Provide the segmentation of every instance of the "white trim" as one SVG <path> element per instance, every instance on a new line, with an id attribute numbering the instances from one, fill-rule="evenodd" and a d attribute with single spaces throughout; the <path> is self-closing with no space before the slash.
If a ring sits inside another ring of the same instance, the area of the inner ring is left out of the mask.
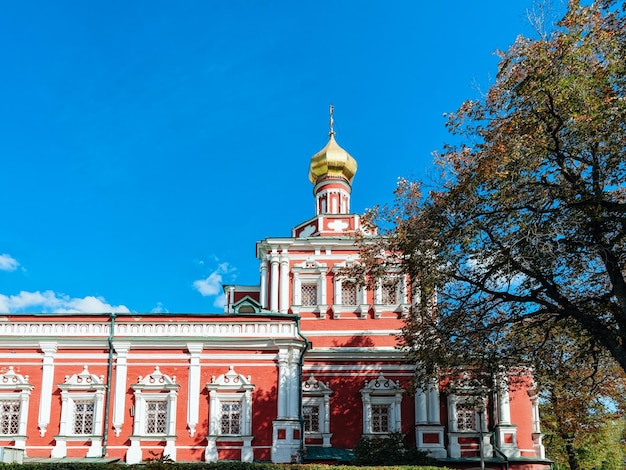
<path id="1" fill-rule="evenodd" d="M 38 424 L 41 438 L 45 435 L 50 421 L 51 405 L 54 374 L 54 355 L 57 350 L 57 342 L 40 342 L 39 346 L 43 353 L 42 362 L 42 367 L 41 390 L 39 407 Z M 0 336 L 6 333 L 1 332 L 3 324 L 0 324 Z"/>
<path id="2" fill-rule="evenodd" d="M 131 385 L 135 397 L 133 433 L 130 437 L 131 445 L 126 455 L 126 464 L 140 463 L 143 459 L 141 441 L 165 441 L 167 445 L 163 449 L 163 455 L 175 461 L 176 457 L 176 411 L 177 395 L 181 385 L 175 384 L 175 377 L 170 377 L 160 372 L 159 366 L 155 366 L 154 372 L 145 377 L 138 377 L 138 383 Z M 145 429 L 147 410 L 147 402 L 162 401 L 167 402 L 165 433 L 147 433 Z"/>
<path id="3" fill-rule="evenodd" d="M 51 458 L 62 458 L 67 456 L 66 441 L 83 440 L 90 441 L 90 447 L 85 457 L 100 457 L 102 453 L 103 420 L 104 408 L 104 398 L 106 387 L 103 376 L 99 377 L 89 373 L 88 366 L 85 365 L 82 372 L 66 377 L 64 383 L 57 386 L 61 389 L 61 414 L 59 435 L 55 436 L 55 445 L 52 449 Z M 81 433 L 75 433 L 74 424 L 76 417 L 75 406 L 76 402 L 92 403 L 93 407 L 91 433 L 87 434 Z"/>
<path id="4" fill-rule="evenodd" d="M 209 392 L 209 433 L 207 437 L 207 446 L 205 450 L 205 462 L 216 462 L 218 458 L 217 441 L 236 441 L 243 442 L 241 449 L 241 461 L 251 462 L 254 456 L 251 444 L 253 439 L 252 430 L 252 392 L 255 387 L 250 377 L 245 377 L 237 373 L 231 364 L 227 373 L 212 378 L 210 383 L 206 384 L 206 388 Z M 237 401 L 241 403 L 239 435 L 222 434 L 221 423 L 221 401 Z"/>
<path id="5" fill-rule="evenodd" d="M 365 381 L 365 386 L 360 391 L 362 397 L 363 407 L 363 435 L 378 435 L 401 431 L 401 407 L 402 397 L 405 391 L 399 386 L 399 382 L 386 379 L 381 372 L 377 379 L 369 381 Z M 377 405 L 385 405 L 389 407 L 388 424 L 388 431 L 385 432 L 373 431 L 372 426 L 372 406 Z"/>

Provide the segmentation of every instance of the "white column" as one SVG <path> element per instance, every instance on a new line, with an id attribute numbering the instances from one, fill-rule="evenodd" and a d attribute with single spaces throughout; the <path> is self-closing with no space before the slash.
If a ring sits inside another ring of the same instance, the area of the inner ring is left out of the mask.
<path id="1" fill-rule="evenodd" d="M 300 277 L 298 272 L 294 272 L 293 283 L 293 304 L 296 305 L 301 305 L 301 282 Z"/>
<path id="2" fill-rule="evenodd" d="M 292 349 L 290 354 L 289 375 L 289 418 L 298 419 L 299 415 L 299 407 L 300 403 L 299 396 L 300 385 L 299 383 L 300 377 L 298 372 L 300 351 L 296 349 Z"/>
<path id="3" fill-rule="evenodd" d="M 395 422 L 393 432 L 397 432 L 401 431 L 401 410 L 402 394 L 398 392 L 395 396 L 395 400 L 394 415 Z"/>
<path id="4" fill-rule="evenodd" d="M 187 418 L 187 423 L 190 435 L 191 436 L 195 436 L 196 427 L 198 423 L 199 415 L 200 385 L 200 355 L 203 349 L 203 343 L 187 343 L 187 348 L 190 354 L 189 363 L 188 389 Z"/>
<path id="5" fill-rule="evenodd" d="M 116 370 L 114 399 L 113 414 L 113 425 L 115 436 L 119 437 L 124 420 L 126 410 L 127 370 L 127 358 L 130 347 L 130 343 L 116 343 L 114 345 L 116 356 L 115 370 Z"/>
<path id="6" fill-rule="evenodd" d="M 509 394 L 506 383 L 501 383 L 501 388 L 498 393 L 498 412 L 499 424 L 511 424 L 510 409 L 510 399 Z"/>
<path id="7" fill-rule="evenodd" d="M 233 307 L 234 301 L 235 288 L 233 286 L 229 287 L 229 296 L 228 300 L 227 305 L 228 310 L 227 313 L 233 313 L 234 311 Z"/>
<path id="8" fill-rule="evenodd" d="M 327 299 L 326 278 L 326 270 L 322 270 L 321 274 L 320 275 L 320 289 L 321 293 L 320 300 L 320 305 L 327 305 Z"/>
<path id="9" fill-rule="evenodd" d="M 408 304 L 408 292 L 407 283 L 408 279 L 406 275 L 401 278 L 401 284 L 400 288 L 401 290 L 400 295 L 401 297 L 400 302 L 402 304 Z"/>
<path id="10" fill-rule="evenodd" d="M 261 260 L 260 267 L 260 301 L 262 308 L 267 309 L 267 260 L 264 255 Z"/>
<path id="11" fill-rule="evenodd" d="M 335 280 L 336 278 L 334 289 L 334 304 L 337 305 L 341 304 L 341 297 L 342 283 L 342 279 L 336 275 Z"/>
<path id="12" fill-rule="evenodd" d="M 278 395 L 277 397 L 278 419 L 285 418 L 288 412 L 288 388 L 289 352 L 285 349 L 280 349 L 278 355 L 279 374 L 278 379 Z"/>
<path id="13" fill-rule="evenodd" d="M 415 420 L 416 424 L 427 424 L 429 420 L 428 421 L 427 400 L 427 396 L 423 389 L 419 388 L 420 389 L 416 389 L 415 398 Z"/>
<path id="14" fill-rule="evenodd" d="M 280 258 L 280 290 L 279 294 L 280 304 L 280 313 L 287 313 L 289 306 L 289 259 L 286 253 L 287 250 L 283 250 L 283 252 Z"/>
<path id="15" fill-rule="evenodd" d="M 43 353 L 41 391 L 39 409 L 38 424 L 40 432 L 42 438 L 45 434 L 50 421 L 51 405 L 54 376 L 54 355 L 57 350 L 57 344 L 54 342 L 40 342 L 39 346 Z"/>
<path id="16" fill-rule="evenodd" d="M 271 259 L 271 282 L 270 305 L 270 309 L 273 313 L 278 311 L 279 278 L 279 261 L 277 255 L 272 255 L 270 261 Z"/>
<path id="17" fill-rule="evenodd" d="M 23 388 L 19 395 L 20 401 L 20 420 L 19 424 L 18 433 L 21 436 L 27 436 L 27 420 L 29 408 L 29 398 L 31 393 L 31 389 L 25 390 Z M 25 439 L 22 437 L 15 437 L 14 445 L 18 448 L 25 449 Z"/>
<path id="18" fill-rule="evenodd" d="M 371 433 L 370 423 L 371 419 L 371 413 L 370 398 L 369 394 L 362 396 L 363 404 L 363 433 Z"/>
<path id="19" fill-rule="evenodd" d="M 440 424 L 440 409 L 439 392 L 438 383 L 437 379 L 432 379 L 428 392 L 428 420 L 429 424 Z"/>

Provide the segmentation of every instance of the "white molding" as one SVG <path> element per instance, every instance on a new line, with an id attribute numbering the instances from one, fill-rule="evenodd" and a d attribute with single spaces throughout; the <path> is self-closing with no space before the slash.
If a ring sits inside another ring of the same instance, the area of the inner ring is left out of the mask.
<path id="1" fill-rule="evenodd" d="M 170 338 L 227 337 L 256 338 L 270 336 L 274 338 L 298 338 L 296 325 L 294 320 L 277 321 L 247 321 L 236 320 L 230 321 L 196 322 L 142 321 L 138 322 L 119 320 L 115 325 L 114 338 Z M 0 337 L 42 337 L 58 339 L 65 338 L 84 338 L 91 337 L 108 339 L 110 325 L 102 322 L 94 322 L 58 321 L 51 320 L 38 322 L 22 321 L 0 322 Z M 56 348 L 56 343 L 45 342 L 49 344 Z"/>

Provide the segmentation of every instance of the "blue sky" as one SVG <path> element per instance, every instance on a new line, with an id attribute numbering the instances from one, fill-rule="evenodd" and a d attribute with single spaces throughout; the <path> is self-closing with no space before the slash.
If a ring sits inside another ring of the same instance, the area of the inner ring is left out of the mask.
<path id="1" fill-rule="evenodd" d="M 353 185 L 352 208 L 355 213 L 391 199 L 398 176 L 425 178 L 432 173 L 431 153 L 448 141 L 443 113 L 455 110 L 465 99 L 476 99 L 492 83 L 498 66 L 494 50 L 507 48 L 519 33 L 532 34 L 525 15 L 533 0 L 458 0 L 445 2 L 338 0 L 293 1 L 43 1 L 3 2 L 0 6 L 0 113 L 0 312 L 126 311 L 141 312 L 221 312 L 220 283 L 258 284 L 255 242 L 267 237 L 289 236 L 292 227 L 314 215 L 312 188 L 307 177 L 309 159 L 327 143 L 329 104 L 334 104 L 336 140 L 358 160 L 359 168 Z"/>

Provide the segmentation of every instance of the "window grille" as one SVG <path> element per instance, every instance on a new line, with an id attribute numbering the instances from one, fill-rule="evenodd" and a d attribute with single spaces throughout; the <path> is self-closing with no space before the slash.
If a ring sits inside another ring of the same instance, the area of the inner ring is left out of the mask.
<path id="1" fill-rule="evenodd" d="M 93 400 L 74 400 L 73 427 L 73 434 L 82 435 L 89 435 L 93 434 L 94 415 L 95 405 Z"/>
<path id="2" fill-rule="evenodd" d="M 320 424 L 319 420 L 320 416 L 320 408 L 317 406 L 303 406 L 303 410 L 304 426 L 305 432 L 320 432 Z"/>
<path id="3" fill-rule="evenodd" d="M 241 433 L 241 401 L 221 401 L 221 433 L 227 435 L 236 435 Z"/>
<path id="4" fill-rule="evenodd" d="M 146 415 L 145 426 L 145 434 L 166 434 L 167 414 L 167 401 L 146 401 L 145 408 Z"/>
<path id="5" fill-rule="evenodd" d="M 456 404 L 457 420 L 457 431 L 472 431 L 476 430 L 476 414 L 474 406 L 467 404 Z"/>
<path id="6" fill-rule="evenodd" d="M 316 306 L 318 303 L 317 284 L 306 283 L 301 285 L 301 306 Z"/>
<path id="7" fill-rule="evenodd" d="M 381 299 L 383 305 L 394 305 L 398 303 L 397 298 L 397 290 L 398 282 L 386 282 L 382 284 L 381 294 L 382 298 Z"/>
<path id="8" fill-rule="evenodd" d="M 371 431 L 374 433 L 386 433 L 390 431 L 389 426 L 390 405 L 371 405 Z"/>
<path id="9" fill-rule="evenodd" d="M 355 283 L 351 282 L 346 282 L 344 281 L 341 286 L 341 301 L 342 305 L 348 305 L 353 306 L 357 305 L 357 287 Z"/>
<path id="10" fill-rule="evenodd" d="M 0 403 L 0 434 L 5 435 L 14 435 L 19 433 L 19 426 L 21 406 L 19 400 L 2 400 Z"/>

